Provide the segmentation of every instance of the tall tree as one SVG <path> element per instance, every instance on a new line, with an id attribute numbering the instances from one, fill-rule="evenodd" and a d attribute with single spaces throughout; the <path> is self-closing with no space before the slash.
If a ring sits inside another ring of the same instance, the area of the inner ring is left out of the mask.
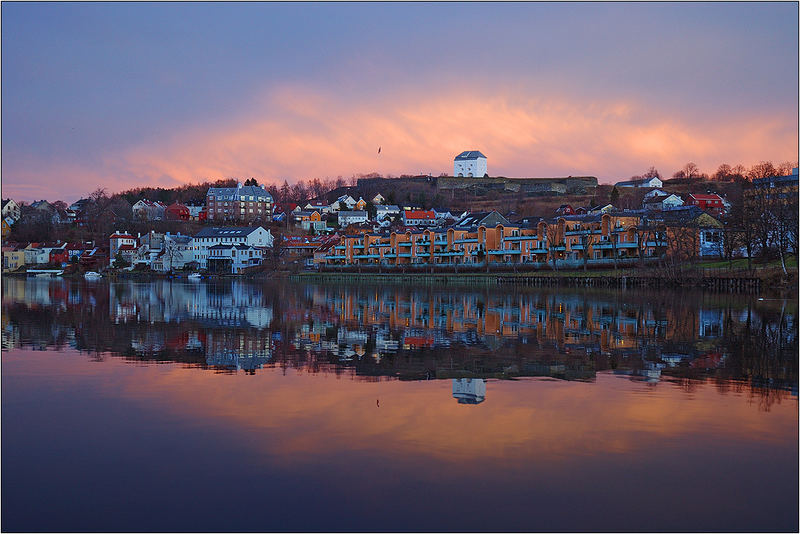
<path id="1" fill-rule="evenodd" d="M 770 161 L 762 161 L 757 164 L 753 165 L 747 174 L 747 178 L 751 181 L 755 179 L 766 178 L 766 177 L 777 176 L 778 172 Z"/>

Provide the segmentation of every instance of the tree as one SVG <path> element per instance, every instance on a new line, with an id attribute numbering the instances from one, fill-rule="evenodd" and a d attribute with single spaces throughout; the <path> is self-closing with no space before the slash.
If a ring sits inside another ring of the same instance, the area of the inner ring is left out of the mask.
<path id="1" fill-rule="evenodd" d="M 755 179 L 777 176 L 778 172 L 770 161 L 762 161 L 756 164 L 748 171 L 747 176 L 748 180 L 752 181 Z"/>
<path id="2" fill-rule="evenodd" d="M 290 202 L 291 198 L 291 190 L 288 183 L 285 179 L 284 182 L 280 189 L 280 201 L 284 203 Z"/>
<path id="3" fill-rule="evenodd" d="M 557 270 L 557 261 L 558 253 L 557 249 L 560 245 L 559 240 L 560 234 L 557 223 L 553 224 L 546 224 L 545 233 L 547 238 L 550 255 L 553 265 L 553 270 Z"/>
<path id="4" fill-rule="evenodd" d="M 245 186 L 258 186 L 259 184 L 255 178 L 248 178 L 244 183 Z"/>
<path id="5" fill-rule="evenodd" d="M 620 194 L 616 186 L 614 186 L 610 194 L 609 199 L 610 203 L 614 205 L 618 203 Z"/>
<path id="6" fill-rule="evenodd" d="M 730 165 L 723 163 L 718 168 L 716 172 L 711 176 L 712 180 L 717 181 L 730 181 L 732 174 L 732 169 Z"/>
<path id="7" fill-rule="evenodd" d="M 365 209 L 368 213 L 368 217 L 372 220 L 374 220 L 377 214 L 377 209 L 375 205 L 370 201 L 367 201 L 366 204 Z"/>
<path id="8" fill-rule="evenodd" d="M 642 176 L 642 178 L 646 178 L 649 179 L 653 178 L 657 178 L 661 179 L 661 176 L 658 170 L 653 166 L 651 166 Z"/>
<path id="9" fill-rule="evenodd" d="M 114 264 L 114 268 L 122 268 L 129 267 L 130 263 L 123 257 L 121 252 L 118 252 L 115 258 Z"/>
<path id="10" fill-rule="evenodd" d="M 583 247 L 583 265 L 584 271 L 588 270 L 587 266 L 589 257 L 590 249 L 596 240 L 596 235 L 592 233 L 590 228 L 589 231 L 582 234 L 581 238 L 581 242 Z"/>
<path id="11" fill-rule="evenodd" d="M 684 167 L 673 175 L 674 178 L 680 178 L 697 179 L 701 177 L 701 174 L 697 165 L 692 162 L 688 162 Z"/>
<path id="12" fill-rule="evenodd" d="M 777 175 L 782 176 L 786 176 L 791 174 L 794 168 L 798 167 L 798 162 L 793 162 L 788 161 L 780 163 L 776 167 Z"/>

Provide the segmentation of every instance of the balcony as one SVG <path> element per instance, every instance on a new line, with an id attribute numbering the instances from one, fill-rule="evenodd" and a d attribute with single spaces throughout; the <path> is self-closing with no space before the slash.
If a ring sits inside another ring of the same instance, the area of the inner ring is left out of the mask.
<path id="1" fill-rule="evenodd" d="M 474 239 L 457 239 L 452 242 L 461 244 L 466 243 L 478 243 L 478 239 L 476 238 Z"/>

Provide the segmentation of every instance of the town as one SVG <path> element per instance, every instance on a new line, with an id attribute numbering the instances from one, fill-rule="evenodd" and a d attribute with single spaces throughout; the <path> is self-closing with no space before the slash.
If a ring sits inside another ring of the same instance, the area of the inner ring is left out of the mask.
<path id="1" fill-rule="evenodd" d="M 409 271 L 464 272 L 502 269 L 563 271 L 692 264 L 704 261 L 760 263 L 778 262 L 785 276 L 797 263 L 798 164 L 762 162 L 751 169 L 722 165 L 710 178 L 691 163 L 666 180 L 656 169 L 610 186 L 599 185 L 595 177 L 535 178 L 489 177 L 487 157 L 476 149 L 455 156 L 452 175 L 386 178 L 370 174 L 347 183 L 343 180 L 267 187 L 250 178 L 244 183 L 224 179 L 205 188 L 187 185 L 182 191 L 142 189 L 109 196 L 103 189 L 73 203 L 39 201 L 28 204 L 2 199 L 3 272 L 45 275 L 117 276 L 125 273 L 199 276 L 250 275 L 280 271 Z M 148 191 L 163 198 L 147 198 Z"/>

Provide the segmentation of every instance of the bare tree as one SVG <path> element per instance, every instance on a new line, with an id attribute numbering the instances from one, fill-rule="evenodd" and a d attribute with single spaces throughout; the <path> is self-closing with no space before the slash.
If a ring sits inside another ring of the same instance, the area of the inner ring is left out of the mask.
<path id="1" fill-rule="evenodd" d="M 547 224 L 545 231 L 548 243 L 548 246 L 553 265 L 553 270 L 557 270 L 557 258 L 558 254 L 557 247 L 562 246 L 559 242 L 559 232 L 557 223 L 552 224 Z"/>
<path id="2" fill-rule="evenodd" d="M 770 161 L 761 161 L 750 169 L 747 174 L 747 178 L 751 181 L 755 179 L 777 176 L 778 172 Z"/>
<path id="3" fill-rule="evenodd" d="M 589 257 L 590 249 L 596 240 L 596 235 L 593 233 L 591 228 L 590 228 L 585 232 L 581 235 L 581 243 L 583 247 L 583 265 L 584 271 L 588 270 L 587 266 Z"/>

